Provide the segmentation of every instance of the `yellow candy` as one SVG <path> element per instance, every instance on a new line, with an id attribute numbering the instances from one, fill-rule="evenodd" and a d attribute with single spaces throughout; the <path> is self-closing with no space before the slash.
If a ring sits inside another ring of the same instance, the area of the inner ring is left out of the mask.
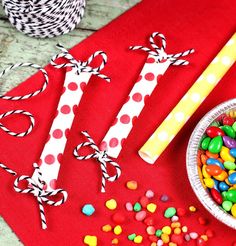
<path id="1" fill-rule="evenodd" d="M 197 207 L 191 206 L 189 208 L 190 213 L 191 212 L 196 212 L 197 209 L 195 208 Z"/>
<path id="2" fill-rule="evenodd" d="M 119 235 L 122 233 L 122 229 L 120 225 L 118 225 L 114 227 L 114 234 Z"/>
<path id="3" fill-rule="evenodd" d="M 229 161 L 234 162 L 235 160 L 235 158 L 231 156 L 229 150 L 230 152 L 229 148 L 228 148 L 224 146 L 222 146 L 220 153 L 221 158 L 225 161 Z"/>
<path id="4" fill-rule="evenodd" d="M 225 179 L 226 184 L 230 186 L 231 186 L 233 185 L 229 183 L 228 179 L 229 178 Z"/>
<path id="5" fill-rule="evenodd" d="M 116 238 L 114 238 L 111 243 L 113 244 L 111 245 L 117 245 L 119 242 L 120 241 Z"/>
<path id="6" fill-rule="evenodd" d="M 210 178 L 211 177 L 206 171 L 206 165 L 203 165 L 202 168 L 202 173 L 204 178 Z"/>
<path id="7" fill-rule="evenodd" d="M 102 228 L 102 231 L 106 232 L 110 232 L 112 229 L 111 225 L 107 224 L 108 225 L 104 225 Z"/>
<path id="8" fill-rule="evenodd" d="M 201 235 L 201 238 L 205 241 L 209 240 L 208 239 L 208 236 L 206 235 Z"/>
<path id="9" fill-rule="evenodd" d="M 84 242 L 86 245 L 93 246 L 97 246 L 97 237 L 96 236 L 86 235 L 84 238 Z"/>
<path id="10" fill-rule="evenodd" d="M 165 234 L 170 235 L 172 230 L 170 226 L 165 226 L 162 228 L 162 232 Z"/>
<path id="11" fill-rule="evenodd" d="M 219 175 L 215 176 L 213 176 L 216 180 L 220 181 L 224 181 L 228 176 L 227 172 L 223 170 Z"/>
<path id="12" fill-rule="evenodd" d="M 157 245 L 154 241 L 153 243 L 152 241 L 151 246 L 156 246 Z"/>
<path id="13" fill-rule="evenodd" d="M 140 235 L 136 236 L 134 239 L 134 243 L 138 244 L 142 243 L 143 237 Z"/>
<path id="14" fill-rule="evenodd" d="M 147 206 L 147 210 L 152 213 L 154 213 L 156 211 L 157 205 L 153 203 L 149 203 Z"/>
<path id="15" fill-rule="evenodd" d="M 161 235 L 161 238 L 164 244 L 165 242 L 165 244 L 169 243 L 170 239 L 169 240 L 169 235 L 168 235 L 164 233 Z"/>
<path id="16" fill-rule="evenodd" d="M 187 226 L 183 226 L 182 228 L 182 232 L 186 233 L 188 231 L 188 227 Z"/>
<path id="17" fill-rule="evenodd" d="M 236 217 L 236 204 L 234 204 L 231 209 L 231 214 L 232 212 L 233 217 Z"/>
<path id="18" fill-rule="evenodd" d="M 227 190 L 235 190 L 235 187 L 231 187 Z"/>
<path id="19" fill-rule="evenodd" d="M 129 181 L 126 183 L 126 187 L 131 190 L 136 190 L 138 186 L 138 183 L 135 181 Z"/>
<path id="20" fill-rule="evenodd" d="M 172 242 L 171 243 L 170 241 L 169 246 L 177 246 L 177 244 Z"/>
<path id="21" fill-rule="evenodd" d="M 179 228 L 175 228 L 174 230 L 174 234 L 180 234 L 181 233 L 181 229 Z"/>
<path id="22" fill-rule="evenodd" d="M 229 170 L 228 173 L 229 175 L 235 172 L 236 172 L 235 170 Z"/>
<path id="23" fill-rule="evenodd" d="M 211 178 L 206 178 L 203 180 L 206 186 L 206 187 L 211 188 L 215 187 L 214 186 L 214 180 Z"/>
<path id="24" fill-rule="evenodd" d="M 234 184 L 233 186 L 234 190 L 236 188 L 236 184 Z"/>
<path id="25" fill-rule="evenodd" d="M 105 204 L 108 209 L 112 210 L 116 209 L 117 205 L 117 203 L 115 199 L 109 199 L 111 200 L 107 200 Z"/>

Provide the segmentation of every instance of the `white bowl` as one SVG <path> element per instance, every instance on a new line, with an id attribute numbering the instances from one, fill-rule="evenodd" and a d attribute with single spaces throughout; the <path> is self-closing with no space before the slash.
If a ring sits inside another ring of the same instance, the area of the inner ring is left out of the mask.
<path id="1" fill-rule="evenodd" d="M 220 104 L 207 113 L 200 121 L 195 128 L 190 138 L 187 149 L 186 161 L 188 177 L 191 185 L 196 195 L 205 208 L 215 217 L 220 221 L 230 227 L 236 229 L 236 220 L 233 216 L 226 212 L 213 200 L 208 192 L 203 186 L 200 180 L 197 167 L 197 154 L 201 139 L 207 128 L 207 127 L 221 115 L 231 110 L 236 110 L 236 99 L 232 99 Z"/>

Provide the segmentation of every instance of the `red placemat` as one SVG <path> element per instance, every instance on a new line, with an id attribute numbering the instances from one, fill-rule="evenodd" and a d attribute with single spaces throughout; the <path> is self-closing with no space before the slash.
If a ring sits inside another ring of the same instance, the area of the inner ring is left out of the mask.
<path id="1" fill-rule="evenodd" d="M 234 231 L 216 220 L 203 208 L 193 193 L 187 178 L 185 163 L 186 146 L 190 135 L 195 125 L 208 110 L 223 101 L 232 98 L 236 95 L 236 88 L 234 84 L 236 76 L 236 66 L 234 65 L 217 87 L 201 106 L 158 160 L 155 165 L 149 165 L 139 158 L 137 151 L 197 78 L 235 31 L 236 23 L 236 4 L 231 1 L 200 1 L 174 0 L 170 1 L 158 0 L 144 0 L 132 9 L 72 49 L 71 53 L 77 58 L 86 59 L 92 52 L 103 49 L 109 57 L 108 63 L 103 72 L 113 78 L 110 84 L 94 76 L 87 87 L 72 127 L 64 155 L 57 186 L 68 190 L 69 196 L 67 203 L 59 207 L 44 206 L 48 223 L 48 230 L 44 231 L 40 228 L 40 220 L 37 200 L 31 195 L 18 194 L 13 189 L 13 178 L 1 170 L 0 212 L 25 245 L 82 245 L 82 239 L 85 234 L 93 234 L 98 236 L 100 245 L 110 245 L 110 241 L 113 237 L 112 233 L 106 234 L 101 231 L 101 226 L 111 222 L 110 217 L 112 213 L 104 208 L 104 201 L 112 197 L 116 198 L 119 204 L 119 210 L 124 210 L 123 205 L 126 201 L 134 202 L 149 188 L 153 189 L 158 196 L 164 193 L 170 194 L 171 200 L 168 204 L 158 203 L 158 210 L 162 211 L 166 206 L 187 207 L 194 203 L 200 210 L 193 216 L 183 219 L 193 231 L 204 233 L 205 228 L 215 229 L 215 237 L 209 240 L 209 245 L 230 245 L 236 239 Z M 93 160 L 83 161 L 77 161 L 72 155 L 73 148 L 84 139 L 80 134 L 80 130 L 88 130 L 98 144 L 101 141 L 137 78 L 140 70 L 146 58 L 146 54 L 127 50 L 130 45 L 143 45 L 148 44 L 148 36 L 155 31 L 159 31 L 167 37 L 167 52 L 173 53 L 194 47 L 197 52 L 187 58 L 191 63 L 186 67 L 178 67 L 172 66 L 161 80 L 124 145 L 124 148 L 118 160 L 122 168 L 122 176 L 116 183 L 107 183 L 106 194 L 100 194 L 101 175 L 99 166 Z M 36 127 L 30 135 L 24 138 L 16 139 L 0 131 L 1 162 L 5 163 L 21 174 L 29 174 L 33 173 L 32 163 L 38 159 L 45 143 L 62 88 L 65 71 L 59 71 L 48 65 L 47 69 L 50 77 L 50 84 L 46 91 L 39 96 L 22 102 L 9 102 L 1 100 L 1 111 L 19 108 L 27 110 L 34 114 L 36 119 Z M 120 245 L 133 245 L 126 238 L 127 234 L 134 232 L 144 234 L 145 228 L 143 224 L 135 222 L 130 214 L 128 221 L 120 238 Z M 40 86 L 42 79 L 41 75 L 37 74 L 13 90 L 11 94 L 18 95 L 27 91 L 31 91 Z M 96 208 L 96 214 L 88 218 L 81 214 L 81 206 L 86 203 L 92 203 Z M 127 190 L 124 186 L 125 182 L 131 179 L 137 180 L 140 188 L 136 191 Z M 201 215 L 206 217 L 211 221 L 208 226 L 199 227 L 197 217 Z M 16 128 L 21 128 L 25 120 L 10 122 L 10 118 L 6 123 Z M 157 226 L 161 226 L 168 222 L 159 213 Z M 149 241 L 145 239 L 142 245 L 149 245 Z"/>

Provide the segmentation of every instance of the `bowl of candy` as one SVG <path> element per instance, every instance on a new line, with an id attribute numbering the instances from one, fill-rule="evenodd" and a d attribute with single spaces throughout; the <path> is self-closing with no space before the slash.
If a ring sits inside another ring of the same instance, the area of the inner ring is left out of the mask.
<path id="1" fill-rule="evenodd" d="M 236 99 L 232 99 L 217 106 L 207 113 L 200 121 L 195 128 L 190 138 L 187 150 L 186 161 L 188 177 L 191 185 L 195 193 L 200 201 L 209 212 L 219 220 L 232 228 L 236 229 Z"/>

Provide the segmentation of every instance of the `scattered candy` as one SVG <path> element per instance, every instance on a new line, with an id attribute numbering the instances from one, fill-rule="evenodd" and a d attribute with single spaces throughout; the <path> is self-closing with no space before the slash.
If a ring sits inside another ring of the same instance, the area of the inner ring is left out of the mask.
<path id="1" fill-rule="evenodd" d="M 148 226 L 146 229 L 147 234 L 150 235 L 154 235 L 156 231 L 154 226 Z"/>
<path id="2" fill-rule="evenodd" d="M 167 202 L 169 200 L 169 196 L 165 194 L 163 194 L 162 196 L 161 194 L 160 200 L 163 202 Z"/>
<path id="3" fill-rule="evenodd" d="M 111 225 L 107 224 L 108 225 L 104 225 L 102 228 L 102 231 L 106 232 L 110 232 L 112 229 Z"/>
<path id="4" fill-rule="evenodd" d="M 154 203 L 149 203 L 147 206 L 147 210 L 152 213 L 154 213 L 156 211 L 157 205 Z"/>
<path id="5" fill-rule="evenodd" d="M 129 202 L 128 201 L 125 205 L 127 211 L 133 211 L 133 205 Z"/>
<path id="6" fill-rule="evenodd" d="M 172 230 L 170 226 L 165 226 L 162 228 L 162 232 L 165 234 L 170 235 L 172 231 Z"/>
<path id="7" fill-rule="evenodd" d="M 111 200 L 107 200 L 105 204 L 106 206 L 109 210 L 113 210 L 117 208 L 117 203 L 115 199 L 109 199 Z"/>
<path id="8" fill-rule="evenodd" d="M 191 212 L 196 212 L 197 209 L 195 208 L 197 207 L 191 206 L 189 208 L 190 213 Z"/>
<path id="9" fill-rule="evenodd" d="M 147 198 L 153 198 L 154 196 L 154 192 L 152 190 L 148 190 L 145 195 Z"/>
<path id="10" fill-rule="evenodd" d="M 180 216 L 185 216 L 186 214 L 186 209 L 182 208 L 177 208 L 177 215 Z"/>
<path id="11" fill-rule="evenodd" d="M 134 205 L 133 209 L 136 213 L 137 212 L 141 211 L 142 208 L 140 203 L 138 202 L 137 201 Z"/>
<path id="12" fill-rule="evenodd" d="M 124 223 L 126 219 L 124 214 L 121 212 L 116 212 L 116 213 L 112 215 L 112 219 L 114 223 L 115 222 L 117 224 L 123 224 Z"/>
<path id="13" fill-rule="evenodd" d="M 122 233 L 122 229 L 120 225 L 116 225 L 118 226 L 115 226 L 113 230 L 115 235 L 120 235 Z"/>
<path id="14" fill-rule="evenodd" d="M 143 239 L 144 238 L 140 235 L 136 236 L 134 239 L 134 243 L 138 244 L 142 243 Z"/>
<path id="15" fill-rule="evenodd" d="M 175 215 L 172 217 L 171 218 L 171 222 L 177 222 L 179 219 L 179 217 Z"/>
<path id="16" fill-rule="evenodd" d="M 204 225 L 206 225 L 208 222 L 206 218 L 200 216 L 198 219 L 199 224 Z"/>
<path id="17" fill-rule="evenodd" d="M 149 198 L 146 196 L 142 196 L 140 199 L 140 203 L 143 208 L 146 208 L 149 203 Z"/>
<path id="18" fill-rule="evenodd" d="M 85 204 L 82 209 L 82 213 L 86 215 L 87 216 L 91 216 L 95 211 L 95 207 L 94 209 L 93 205 L 89 204 Z"/>
<path id="19" fill-rule="evenodd" d="M 135 219 L 138 221 L 143 221 L 145 219 L 146 215 L 146 211 L 139 211 L 141 212 L 137 212 L 135 216 Z"/>
<path id="20" fill-rule="evenodd" d="M 164 215 L 166 218 L 170 218 L 174 216 L 176 213 L 176 209 L 174 207 L 170 207 L 166 209 L 164 213 Z"/>
<path id="21" fill-rule="evenodd" d="M 144 221 L 144 222 L 147 226 L 154 225 L 154 219 L 151 217 L 147 217 Z"/>
<path id="22" fill-rule="evenodd" d="M 129 181 L 126 183 L 126 187 L 131 190 L 136 190 L 138 188 L 138 184 L 137 181 Z"/>
<path id="23" fill-rule="evenodd" d="M 168 234 L 164 234 L 164 232 L 161 236 L 161 238 L 164 244 L 165 242 L 165 244 L 169 243 L 170 239 Z"/>
<path id="24" fill-rule="evenodd" d="M 195 232 L 190 232 L 192 233 L 189 233 L 190 238 L 192 239 L 196 239 L 198 236 L 199 235 Z"/>
<path id="25" fill-rule="evenodd" d="M 128 239 L 132 241 L 135 239 L 136 235 L 135 233 L 128 235 Z"/>
<path id="26" fill-rule="evenodd" d="M 158 231 L 157 229 L 155 235 L 158 237 L 160 237 L 162 234 L 163 233 L 162 230 L 158 229 Z"/>
<path id="27" fill-rule="evenodd" d="M 97 237 L 96 236 L 86 235 L 84 238 L 84 242 L 86 245 L 93 246 L 97 246 Z"/>
<path id="28" fill-rule="evenodd" d="M 112 245 L 116 245 L 120 242 L 119 241 L 117 238 L 112 239 L 112 243 L 111 241 Z"/>

